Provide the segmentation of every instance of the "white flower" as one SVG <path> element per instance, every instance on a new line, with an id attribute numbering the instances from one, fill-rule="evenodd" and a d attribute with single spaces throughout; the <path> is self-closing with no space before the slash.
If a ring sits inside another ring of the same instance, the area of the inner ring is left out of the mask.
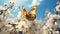
<path id="1" fill-rule="evenodd" d="M 56 8 L 56 11 L 60 11 L 60 5 L 59 4 Z"/>
<path id="2" fill-rule="evenodd" d="M 5 6 L 7 6 L 9 4 L 5 2 L 4 5 Z"/>

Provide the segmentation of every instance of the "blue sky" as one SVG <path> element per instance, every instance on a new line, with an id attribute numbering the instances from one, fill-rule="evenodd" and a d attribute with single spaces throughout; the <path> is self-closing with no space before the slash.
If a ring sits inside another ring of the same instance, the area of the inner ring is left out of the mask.
<path id="1" fill-rule="evenodd" d="M 47 8 L 52 14 L 54 12 L 54 8 L 55 8 L 57 4 L 56 5 L 57 1 L 55 0 L 46 0 L 42 1 L 42 2 L 39 6 L 37 14 L 38 17 L 39 13 L 41 15 L 37 18 L 41 18 L 44 17 L 44 14 Z"/>
<path id="2" fill-rule="evenodd" d="M 28 13 L 35 5 L 38 5 L 38 10 L 36 16 L 37 14 L 37 18 L 35 19 L 39 19 L 44 18 L 44 16 L 46 9 L 50 9 L 49 10 L 52 14 L 54 12 L 54 8 L 55 8 L 57 4 L 56 5 L 57 1 L 58 0 L 13 0 L 15 1 L 17 5 L 14 7 L 18 6 L 22 7 L 20 6 L 24 5 L 24 6 L 26 9 Z M 10 8 L 11 13 L 15 16 L 13 17 L 17 17 L 18 12 L 23 10 L 21 8 L 19 9 L 17 9 L 15 13 L 12 8 L 11 10 Z M 10 3 L 9 4 L 10 0 L 0 0 L 0 6 L 4 6 L 5 1 L 7 4 L 8 2 L 8 6 L 6 7 L 8 7 Z"/>

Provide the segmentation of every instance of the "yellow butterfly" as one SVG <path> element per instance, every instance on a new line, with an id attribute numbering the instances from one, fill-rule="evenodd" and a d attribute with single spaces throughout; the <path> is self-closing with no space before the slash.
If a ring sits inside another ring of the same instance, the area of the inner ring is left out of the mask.
<path id="1" fill-rule="evenodd" d="M 33 8 L 27 13 L 26 8 L 25 10 L 24 6 L 22 6 L 22 10 L 24 15 L 25 15 L 28 20 L 34 20 L 36 18 L 36 14 L 38 7 L 39 6 L 36 6 Z"/>

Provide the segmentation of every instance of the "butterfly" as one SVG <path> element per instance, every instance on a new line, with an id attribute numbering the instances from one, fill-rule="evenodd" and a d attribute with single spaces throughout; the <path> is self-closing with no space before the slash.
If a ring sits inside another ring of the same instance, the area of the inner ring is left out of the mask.
<path id="1" fill-rule="evenodd" d="M 27 14 L 26 8 L 25 10 L 24 6 L 22 6 L 22 10 L 24 15 L 25 15 L 28 20 L 34 20 L 36 18 L 36 14 L 38 7 L 39 6 L 34 6 Z"/>

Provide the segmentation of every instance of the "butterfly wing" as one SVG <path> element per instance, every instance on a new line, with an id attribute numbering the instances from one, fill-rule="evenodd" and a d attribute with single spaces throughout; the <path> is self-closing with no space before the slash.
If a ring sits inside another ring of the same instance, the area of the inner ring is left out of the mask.
<path id="1" fill-rule="evenodd" d="M 28 14 L 36 14 L 38 7 L 39 6 L 34 6 L 36 7 L 32 8 Z"/>
<path id="2" fill-rule="evenodd" d="M 24 15 L 28 14 L 27 13 L 25 8 L 23 7 L 25 6 L 22 6 L 22 10 Z"/>

